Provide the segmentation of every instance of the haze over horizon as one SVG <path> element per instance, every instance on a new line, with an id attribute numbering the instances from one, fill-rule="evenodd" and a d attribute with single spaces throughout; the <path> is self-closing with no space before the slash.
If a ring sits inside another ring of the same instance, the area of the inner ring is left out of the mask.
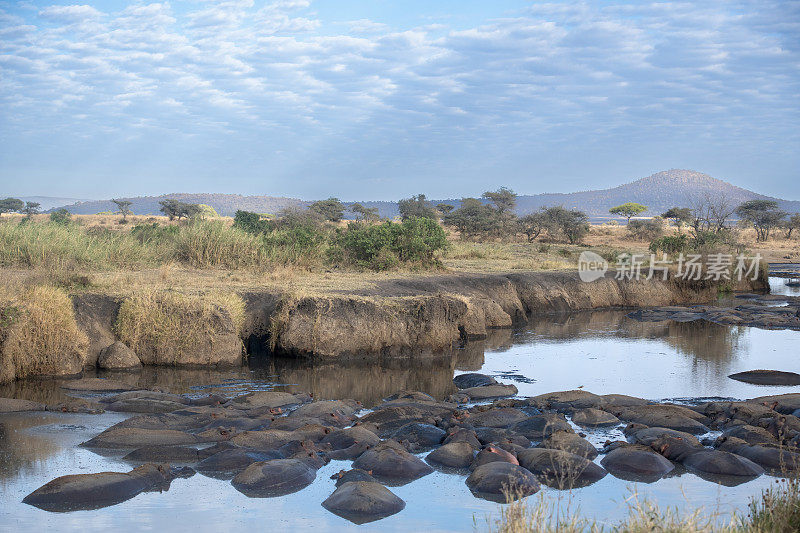
<path id="1" fill-rule="evenodd" d="M 800 3 L 752 1 L 642 4 L 638 2 L 537 3 L 514 0 L 459 2 L 308 0 L 136 3 L 102 0 L 82 5 L 48 2 L 0 2 L 0 196 L 43 195 L 99 199 L 180 192 L 210 192 L 314 198 L 393 200 L 421 192 L 437 199 L 473 195 L 505 185 L 522 194 L 612 188 L 669 168 L 690 168 L 766 195 L 800 200 Z"/>

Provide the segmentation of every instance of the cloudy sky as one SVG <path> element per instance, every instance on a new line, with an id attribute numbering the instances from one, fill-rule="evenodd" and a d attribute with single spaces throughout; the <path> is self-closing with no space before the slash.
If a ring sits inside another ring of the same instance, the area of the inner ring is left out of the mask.
<path id="1" fill-rule="evenodd" d="M 547 3 L 516 0 L 328 0 L 123 2 L 108 0 L 79 4 L 0 0 L 0 196 L 37 194 L 89 198 L 174 192 L 218 192 L 354 199 L 395 199 L 423 191 L 433 197 L 460 197 L 506 184 L 521 193 L 560 192 L 611 186 L 670 168 L 690 168 L 769 194 L 800 200 L 800 1 L 575 2 Z"/>

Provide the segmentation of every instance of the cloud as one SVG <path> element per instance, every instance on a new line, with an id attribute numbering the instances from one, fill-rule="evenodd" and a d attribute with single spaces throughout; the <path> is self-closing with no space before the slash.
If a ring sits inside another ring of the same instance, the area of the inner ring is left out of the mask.
<path id="1" fill-rule="evenodd" d="M 162 141 L 157 134 L 150 138 L 141 131 L 161 132 L 190 152 L 194 146 L 224 146 L 246 174 L 259 165 L 283 176 L 316 174 L 339 176 L 413 175 L 430 176 L 449 170 L 478 182 L 492 160 L 507 161 L 509 177 L 523 181 L 532 162 L 556 153 L 617 153 L 632 146 L 664 146 L 666 151 L 700 162 L 722 153 L 737 158 L 786 153 L 798 139 L 798 80 L 800 19 L 797 4 L 777 1 L 646 4 L 631 2 L 540 3 L 465 27 L 404 25 L 388 20 L 322 17 L 308 0 L 229 0 L 181 5 L 179 10 L 166 3 L 138 3 L 116 11 L 102 11 L 89 5 L 47 6 L 37 11 L 0 12 L 0 105 L 10 105 L 10 118 L 0 125 L 0 142 L 30 139 L 30 149 L 43 139 L 75 134 L 104 143 L 134 136 L 142 143 Z M 788 169 L 798 158 L 790 155 L 783 165 Z M 164 165 L 181 167 L 179 161 L 166 159 Z"/>

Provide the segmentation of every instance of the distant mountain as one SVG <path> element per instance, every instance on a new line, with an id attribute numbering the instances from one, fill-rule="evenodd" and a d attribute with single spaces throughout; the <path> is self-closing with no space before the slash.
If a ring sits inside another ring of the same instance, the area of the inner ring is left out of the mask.
<path id="1" fill-rule="evenodd" d="M 709 195 L 714 198 L 724 197 L 734 206 L 751 199 L 764 199 L 776 201 L 782 209 L 788 212 L 800 212 L 800 201 L 785 200 L 765 196 L 695 171 L 671 169 L 614 188 L 570 193 L 554 193 L 531 195 L 520 195 L 517 200 L 517 212 L 521 215 L 535 211 L 542 207 L 561 206 L 585 211 L 594 220 L 610 217 L 608 209 L 626 202 L 637 202 L 649 207 L 643 216 L 659 215 L 672 207 L 690 207 L 696 199 Z M 222 216 L 233 216 L 238 209 L 255 212 L 274 214 L 285 208 L 294 207 L 300 208 L 308 206 L 311 202 L 294 198 L 203 193 L 192 194 L 178 193 L 151 197 L 125 198 L 132 202 L 131 210 L 138 215 L 153 215 L 160 214 L 158 201 L 171 198 L 190 203 L 200 203 L 212 206 Z M 111 201 L 80 201 L 62 206 L 74 214 L 93 214 L 117 209 Z M 381 216 L 391 218 L 399 214 L 397 203 L 385 201 L 361 201 L 365 207 L 378 209 Z M 458 207 L 461 200 L 449 199 L 445 200 L 431 200 L 432 204 L 445 203 Z"/>
<path id="2" fill-rule="evenodd" d="M 88 201 L 88 200 L 73 198 L 50 197 L 46 196 L 30 196 L 18 198 L 21 200 L 27 202 L 35 202 L 40 204 L 40 209 L 44 211 L 65 205 L 77 202 Z"/>
<path id="3" fill-rule="evenodd" d="M 759 194 L 696 171 L 674 169 L 660 172 L 638 180 L 612 188 L 563 194 L 544 194 L 518 196 L 517 211 L 521 214 L 526 214 L 546 206 L 562 205 L 567 208 L 579 209 L 594 217 L 609 216 L 608 209 L 626 202 L 636 202 L 649 207 L 643 216 L 657 216 L 672 207 L 690 207 L 696 199 L 709 195 L 713 198 L 725 198 L 731 205 L 735 206 L 747 200 L 758 199 L 774 200 L 779 204 L 780 208 L 788 212 L 800 212 L 800 201 L 783 200 Z"/>
<path id="4" fill-rule="evenodd" d="M 155 196 L 120 198 L 132 202 L 130 209 L 135 215 L 161 215 L 159 202 L 166 199 L 174 199 L 184 202 L 211 205 L 221 216 L 233 216 L 237 210 L 242 210 L 260 213 L 274 214 L 282 209 L 290 207 L 306 207 L 309 203 L 299 199 L 291 198 L 264 196 L 247 196 L 231 194 L 205 193 L 177 193 Z M 116 211 L 117 207 L 109 200 L 102 201 L 82 201 L 62 206 L 73 214 L 94 214 L 106 211 Z"/>

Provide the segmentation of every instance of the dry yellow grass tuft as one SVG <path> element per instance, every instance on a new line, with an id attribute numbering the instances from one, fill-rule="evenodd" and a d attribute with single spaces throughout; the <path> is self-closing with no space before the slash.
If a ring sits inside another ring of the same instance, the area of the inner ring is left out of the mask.
<path id="1" fill-rule="evenodd" d="M 0 289 L 0 382 L 6 382 L 32 375 L 66 375 L 80 372 L 85 361 L 88 339 L 76 323 L 72 301 L 62 289 L 44 285 L 29 287 L 14 287 L 7 285 Z"/>
<path id="2" fill-rule="evenodd" d="M 215 292 L 195 294 L 185 294 L 173 291 L 151 291 L 142 292 L 127 298 L 122 302 L 115 326 L 117 336 L 137 353 L 144 364 L 174 364 L 189 362 L 201 362 L 194 359 L 200 354 L 209 352 L 207 346 L 214 343 L 219 335 L 238 335 L 245 320 L 245 304 L 237 294 L 230 292 Z"/>

